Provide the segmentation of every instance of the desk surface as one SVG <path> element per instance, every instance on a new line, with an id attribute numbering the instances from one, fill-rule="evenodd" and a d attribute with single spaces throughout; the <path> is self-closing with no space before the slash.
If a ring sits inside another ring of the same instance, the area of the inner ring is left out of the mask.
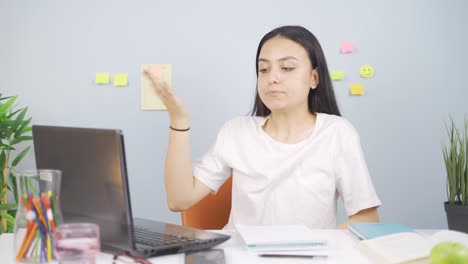
<path id="1" fill-rule="evenodd" d="M 226 264 L 237 263 L 247 264 L 250 263 L 337 263 L 348 263 L 371 264 L 367 259 L 354 249 L 354 247 L 358 240 L 347 230 L 313 230 L 317 232 L 323 233 L 330 237 L 331 247 L 335 251 L 327 258 L 284 258 L 260 257 L 248 251 L 240 236 L 235 231 L 227 230 L 221 230 L 216 232 L 232 235 L 231 239 L 217 247 L 219 249 L 223 249 L 225 254 Z M 0 262 L 7 264 L 14 264 L 13 251 L 13 234 L 2 234 L 0 237 Z M 170 255 L 152 258 L 149 260 L 153 263 L 162 264 L 181 264 L 185 263 L 185 254 Z M 96 264 L 112 263 L 112 255 L 104 253 L 99 253 Z M 422 233 L 432 233 L 433 231 L 426 230 Z"/>

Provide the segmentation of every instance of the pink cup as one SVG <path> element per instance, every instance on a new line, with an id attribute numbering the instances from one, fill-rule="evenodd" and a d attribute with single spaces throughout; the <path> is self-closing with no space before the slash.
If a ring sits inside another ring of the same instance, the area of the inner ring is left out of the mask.
<path id="1" fill-rule="evenodd" d="M 95 264 L 97 255 L 100 251 L 100 238 L 98 225 L 91 223 L 71 223 L 69 224 L 62 224 L 57 227 L 54 237 L 55 256 L 59 263 L 64 264 Z"/>

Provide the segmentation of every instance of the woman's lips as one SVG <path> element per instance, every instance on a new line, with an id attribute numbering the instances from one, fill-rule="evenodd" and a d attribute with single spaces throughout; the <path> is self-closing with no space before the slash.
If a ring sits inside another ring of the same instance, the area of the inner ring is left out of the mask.
<path id="1" fill-rule="evenodd" d="M 284 92 L 277 90 L 269 90 L 267 93 L 268 95 L 275 96 L 279 95 L 284 93 Z"/>

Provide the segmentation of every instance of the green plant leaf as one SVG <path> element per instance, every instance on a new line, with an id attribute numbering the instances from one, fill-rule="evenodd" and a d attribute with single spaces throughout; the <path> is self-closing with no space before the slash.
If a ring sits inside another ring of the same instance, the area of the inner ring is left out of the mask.
<path id="1" fill-rule="evenodd" d="M 464 181 L 463 180 L 464 191 L 462 191 L 463 201 L 462 199 L 462 204 L 466 206 L 467 204 L 468 206 L 468 120 L 465 115 L 464 126 L 464 143 L 463 141 L 465 148 L 465 162 L 464 167 L 465 169 L 462 176 L 461 176 Z"/>
<path id="2" fill-rule="evenodd" d="M 10 145 L 15 145 L 24 141 L 32 140 L 32 136 L 19 136 L 21 137 L 14 138 L 10 143 Z"/>
<path id="3" fill-rule="evenodd" d="M 4 233 L 3 224 L 2 226 L 1 221 L 0 223 L 0 234 Z M 0 217 L 0 220 L 2 219 L 1 215 Z"/>
<path id="4" fill-rule="evenodd" d="M 10 109 L 17 99 L 17 96 L 12 96 L 14 97 L 9 98 L 6 103 L 0 105 L 0 116 L 5 116 L 7 115 L 7 111 L 10 110 Z"/>
<path id="5" fill-rule="evenodd" d="M 1 211 L 6 210 L 12 210 L 17 208 L 17 204 L 0 204 L 0 209 Z"/>
<path id="6" fill-rule="evenodd" d="M 4 145 L 3 151 L 4 150 L 17 150 L 15 148 L 7 145 Z"/>
<path id="7" fill-rule="evenodd" d="M 6 157 L 5 150 L 2 150 L 0 153 L 0 169 L 3 169 L 5 167 L 6 161 Z"/>
<path id="8" fill-rule="evenodd" d="M 19 109 L 13 112 L 8 115 L 7 116 L 8 119 L 10 119 L 16 114 L 22 110 L 23 109 Z"/>
<path id="9" fill-rule="evenodd" d="M 12 131 L 16 134 L 19 129 L 20 126 L 22 125 L 23 121 L 28 109 L 27 107 L 23 108 L 22 107 L 20 114 L 16 117 L 14 126 L 12 127 Z"/>
<path id="10" fill-rule="evenodd" d="M 2 99 L 1 95 L 3 94 L 0 94 L 0 101 L 8 99 L 12 97 L 12 96 L 7 97 L 3 97 Z"/>
<path id="11" fill-rule="evenodd" d="M 8 194 L 10 198 L 10 191 L 15 200 L 5 204 L 0 204 L 0 211 L 2 211 L 0 218 L 7 220 L 7 227 L 2 226 L 1 232 L 12 231 L 14 230 L 14 216 L 16 215 L 18 202 L 18 193 L 16 179 L 12 170 L 8 169 L 7 171 L 8 175 L 2 175 L 6 166 L 16 167 L 21 162 L 32 146 L 28 146 L 18 154 L 12 155 L 11 151 L 16 150 L 14 145 L 30 140 L 32 140 L 32 136 L 26 133 L 31 132 L 32 129 L 30 125 L 32 118 L 26 118 L 28 108 L 16 108 L 17 96 L 2 97 L 0 93 L 0 176 L 0 193 L 2 198 Z M 32 184 L 28 184 L 30 188 L 37 191 Z"/>
<path id="12" fill-rule="evenodd" d="M 16 177 L 13 173 L 11 169 L 9 172 L 9 177 L 11 192 L 12 190 L 14 197 L 16 205 L 17 203 L 18 205 L 18 195 L 17 186 Z"/>
<path id="13" fill-rule="evenodd" d="M 13 221 L 14 222 L 7 221 L 7 229 L 9 233 L 13 233 L 14 232 L 15 222 Z M 14 217 L 13 218 L 14 220 Z"/>
<path id="14" fill-rule="evenodd" d="M 468 120 L 465 115 L 464 125 L 459 130 L 457 127 L 451 116 L 450 118 L 450 122 L 445 124 L 446 129 L 449 140 L 448 144 L 443 146 L 443 155 L 447 176 L 446 186 L 448 199 L 451 204 L 457 204 L 468 205 Z"/>
<path id="15" fill-rule="evenodd" d="M 30 118 L 28 119 L 23 121 L 15 133 L 14 136 L 16 138 L 20 136 L 21 136 L 27 132 L 29 131 L 26 131 L 28 128 L 29 123 L 31 122 L 32 118 Z"/>
<path id="16" fill-rule="evenodd" d="M 3 187 L 5 183 L 4 182 L 3 172 L 5 167 L 6 158 L 5 153 L 5 151 L 1 151 L 0 156 L 0 192 L 2 192 L 0 195 L 0 200 L 3 197 Z"/>
<path id="17" fill-rule="evenodd" d="M 0 139 L 9 139 L 9 138 L 11 135 L 11 128 L 14 124 L 14 121 L 8 120 L 4 120 L 0 122 Z"/>
<path id="18" fill-rule="evenodd" d="M 457 152 L 455 127 L 453 119 L 450 117 L 449 125 L 445 124 L 446 129 L 449 139 L 449 144 L 443 148 L 443 152 L 445 163 L 447 175 L 447 192 L 449 203 L 452 204 L 456 203 L 457 195 L 456 167 L 456 156 Z"/>
<path id="19" fill-rule="evenodd" d="M 28 146 L 28 147 L 19 153 L 13 161 L 12 163 L 12 167 L 16 167 L 16 166 L 24 157 L 27 153 L 31 147 L 32 146 Z"/>
<path id="20" fill-rule="evenodd" d="M 6 219 L 8 221 L 6 222 L 14 225 L 15 220 L 10 214 L 6 213 L 0 213 L 0 216 Z"/>
<path id="21" fill-rule="evenodd" d="M 17 209 L 12 209 L 14 210 L 8 210 L 8 212 L 11 216 L 15 218 L 17 211 Z"/>
<path id="22" fill-rule="evenodd" d="M 32 131 L 32 127 L 30 126 L 28 127 L 27 127 L 23 130 L 23 134 L 28 132 Z"/>

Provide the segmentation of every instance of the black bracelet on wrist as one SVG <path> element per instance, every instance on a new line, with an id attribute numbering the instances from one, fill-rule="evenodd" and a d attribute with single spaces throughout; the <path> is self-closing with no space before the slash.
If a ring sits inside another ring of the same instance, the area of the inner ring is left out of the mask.
<path id="1" fill-rule="evenodd" d="M 175 130 L 173 131 L 184 132 L 190 130 L 190 127 L 189 127 L 185 129 L 178 129 L 171 126 L 170 127 L 169 125 L 170 129 Z"/>

